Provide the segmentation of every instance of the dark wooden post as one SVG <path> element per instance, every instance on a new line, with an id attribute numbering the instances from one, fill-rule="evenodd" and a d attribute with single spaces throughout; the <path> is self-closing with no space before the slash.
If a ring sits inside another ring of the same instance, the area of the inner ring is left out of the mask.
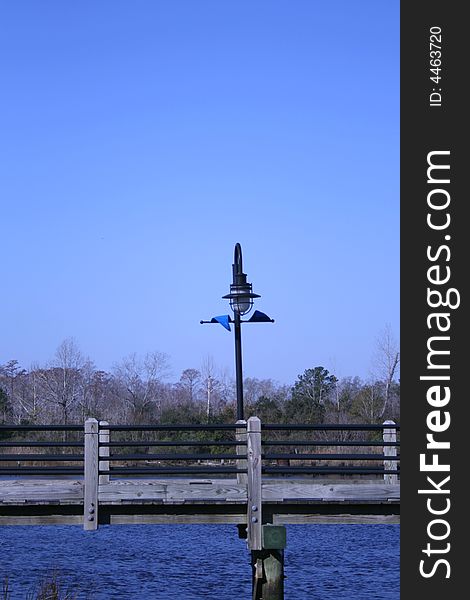
<path id="1" fill-rule="evenodd" d="M 272 550 L 252 551 L 253 590 L 252 600 L 284 600 L 284 550 Z"/>
<path id="2" fill-rule="evenodd" d="M 99 421 L 99 444 L 100 442 L 99 451 L 99 470 L 109 470 L 109 458 L 110 450 L 109 446 L 102 446 L 100 444 L 109 443 L 110 439 L 110 432 L 107 428 L 110 424 L 106 421 Z M 109 474 L 105 474 L 99 475 L 99 484 L 108 484 L 110 479 Z"/>
<path id="3" fill-rule="evenodd" d="M 98 441 L 99 430 L 97 419 L 86 419 L 85 425 L 84 462 L 84 517 L 83 524 L 85 530 L 96 530 L 98 527 L 98 466 L 99 462 Z"/>
<path id="4" fill-rule="evenodd" d="M 246 458 L 247 450 L 246 442 L 247 438 L 247 424 L 245 420 L 238 420 L 236 423 L 237 427 L 236 432 L 236 442 L 245 442 L 236 446 L 236 454 L 241 456 L 244 458 L 237 459 L 236 464 L 237 468 L 247 470 L 247 462 Z M 237 473 L 237 484 L 242 484 L 247 485 L 247 472 L 243 473 Z"/>
<path id="5" fill-rule="evenodd" d="M 259 551 L 252 551 L 253 594 L 253 600 L 284 600 L 284 550 L 286 546 L 286 526 L 265 524 L 262 527 L 262 541 L 263 549 Z"/>

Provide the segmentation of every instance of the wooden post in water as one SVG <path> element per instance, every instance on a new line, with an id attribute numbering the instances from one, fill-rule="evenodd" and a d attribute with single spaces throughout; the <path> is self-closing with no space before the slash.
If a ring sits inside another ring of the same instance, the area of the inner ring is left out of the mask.
<path id="1" fill-rule="evenodd" d="M 84 515 L 83 524 L 85 530 L 96 530 L 98 527 L 98 468 L 99 462 L 98 441 L 99 429 L 97 419 L 91 418 L 86 420 L 85 425 L 84 466 Z"/>
<path id="2" fill-rule="evenodd" d="M 100 444 L 109 443 L 110 439 L 110 431 L 106 428 L 110 424 L 106 421 L 99 421 L 99 455 L 100 459 L 99 464 L 99 470 L 109 470 L 109 460 L 110 448 L 107 446 L 102 446 Z M 99 484 L 108 484 L 110 479 L 109 474 L 105 474 L 99 475 Z"/>
<path id="3" fill-rule="evenodd" d="M 284 600 L 284 549 L 277 550 L 273 549 L 258 551 L 252 553 L 253 587 L 253 600 Z"/>
<path id="4" fill-rule="evenodd" d="M 262 543 L 263 549 L 258 551 L 252 551 L 253 600 L 284 600 L 284 550 L 286 546 L 286 526 L 265 524 L 262 527 Z"/>
<path id="5" fill-rule="evenodd" d="M 392 420 L 386 420 L 382 425 L 390 425 L 390 428 L 385 428 L 383 431 L 383 442 L 391 442 L 395 443 L 397 440 L 397 435 L 395 425 L 397 424 Z M 384 456 L 397 457 L 397 446 L 383 446 L 383 452 Z M 384 459 L 384 470 L 398 470 L 398 464 L 396 460 L 388 460 Z M 387 484 L 398 484 L 398 474 L 384 474 L 384 482 Z"/>
<path id="6" fill-rule="evenodd" d="M 252 600 L 284 600 L 284 568 L 285 526 L 263 525 L 262 500 L 262 462 L 261 423 L 259 417 L 250 417 L 247 422 L 247 470 L 248 478 L 247 501 L 247 546 L 251 550 L 252 568 Z"/>

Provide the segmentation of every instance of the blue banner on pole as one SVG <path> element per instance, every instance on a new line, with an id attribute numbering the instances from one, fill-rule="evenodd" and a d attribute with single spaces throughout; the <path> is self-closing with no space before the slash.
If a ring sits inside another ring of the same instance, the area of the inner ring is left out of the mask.
<path id="1" fill-rule="evenodd" d="M 229 331 L 231 331 L 230 324 L 230 319 L 229 315 L 221 315 L 223 316 L 218 316 L 214 317 L 211 319 L 211 323 L 218 323 L 220 324 Z"/>
<path id="2" fill-rule="evenodd" d="M 247 322 L 271 322 L 273 321 L 269 316 L 262 312 L 257 310 L 255 310 L 255 311 L 251 317 Z"/>

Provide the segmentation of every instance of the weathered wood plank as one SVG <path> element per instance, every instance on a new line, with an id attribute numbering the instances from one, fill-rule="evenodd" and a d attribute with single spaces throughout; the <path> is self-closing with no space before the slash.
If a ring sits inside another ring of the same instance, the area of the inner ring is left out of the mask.
<path id="1" fill-rule="evenodd" d="M 263 500 L 279 501 L 293 499 L 343 500 L 343 501 L 363 499 L 363 500 L 382 501 L 392 499 L 399 500 L 400 496 L 400 485 L 387 485 L 381 482 L 377 483 L 336 484 L 320 483 L 322 484 L 302 483 L 293 483 L 286 480 L 285 482 L 265 483 L 262 484 L 262 494 Z"/>
<path id="2" fill-rule="evenodd" d="M 249 417 L 247 424 L 247 466 L 248 470 L 247 511 L 247 540 L 248 548 L 252 550 L 262 550 L 262 500 L 261 483 L 262 475 L 261 468 L 262 464 L 261 451 L 261 423 L 259 417 Z"/>
<path id="3" fill-rule="evenodd" d="M 85 530 L 95 530 L 98 526 L 98 465 L 99 461 L 98 450 L 98 421 L 95 419 L 88 419 L 85 423 L 85 446 L 84 469 L 84 508 L 83 525 Z"/>
<path id="4" fill-rule="evenodd" d="M 5 481 L 0 481 L 0 503 L 19 503 L 32 502 L 72 502 L 83 503 L 83 481 L 51 480 L 7 480 Z"/>
<path id="5" fill-rule="evenodd" d="M 383 442 L 397 442 L 397 432 L 395 427 L 391 427 L 383 430 Z M 384 456 L 397 457 L 397 446 L 384 446 L 383 450 Z M 398 474 L 384 474 L 384 483 L 393 485 L 398 483 Z M 398 465 L 397 460 L 384 460 L 384 470 L 396 470 Z M 386 420 L 383 425 L 396 425 L 394 421 L 390 420 Z"/>
<path id="6" fill-rule="evenodd" d="M 170 499 L 194 501 L 210 498 L 235 502 L 246 501 L 246 488 L 242 485 L 238 485 L 232 480 L 206 480 L 199 482 L 193 480 L 189 482 L 170 480 L 119 480 L 98 486 L 100 502 L 126 500 Z M 303 483 L 278 480 L 262 484 L 263 499 L 267 501 L 297 500 L 306 499 L 331 500 L 400 501 L 400 486 L 381 483 L 330 484 L 326 483 Z M 74 501 L 79 502 L 83 500 L 83 482 L 78 480 L 0 480 L 0 503 L 14 503 L 54 501 Z"/>
<path id="7" fill-rule="evenodd" d="M 273 514 L 273 524 L 400 524 L 400 515 L 352 515 L 348 514 L 334 515 L 308 514 Z"/>
<path id="8" fill-rule="evenodd" d="M 22 526 L 31 525 L 82 525 L 83 521 L 83 515 L 45 515 L 29 516 L 31 515 L 21 516 L 16 515 L 8 516 L 0 515 L 0 526 L 13 526 L 18 525 Z"/>
<path id="9" fill-rule="evenodd" d="M 147 514 L 137 514 L 133 515 L 110 515 L 110 524 L 192 524 L 246 524 L 246 514 L 235 515 L 231 514 L 196 514 L 192 515 L 182 514 L 178 515 L 172 514 L 173 515 L 157 514 L 153 515 Z"/>
<path id="10" fill-rule="evenodd" d="M 168 515 L 164 514 L 148 515 L 110 515 L 110 524 L 246 524 L 246 514 L 237 515 L 230 514 L 226 515 L 213 514 L 189 515 Z M 273 524 L 394 524 L 400 524 L 400 515 L 352 515 L 346 514 L 342 515 L 300 514 L 273 514 Z M 20 516 L 16 515 L 8 516 L 0 515 L 0 526 L 31 525 L 82 525 L 83 519 L 82 515 L 54 515 Z"/>
<path id="11" fill-rule="evenodd" d="M 130 482 L 118 482 L 112 481 L 108 484 L 99 486 L 99 503 L 133 500 L 150 500 L 181 501 L 190 502 L 210 499 L 217 501 L 246 502 L 246 486 L 232 483 L 213 481 L 209 483 L 190 483 L 166 481 L 167 482 L 158 481 L 154 482 L 150 481 L 143 482 L 138 480 Z"/>

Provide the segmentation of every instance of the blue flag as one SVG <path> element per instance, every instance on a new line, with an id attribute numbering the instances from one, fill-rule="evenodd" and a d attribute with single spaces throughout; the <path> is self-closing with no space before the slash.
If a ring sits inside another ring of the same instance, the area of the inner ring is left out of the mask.
<path id="1" fill-rule="evenodd" d="M 214 317 L 211 319 L 211 323 L 219 323 L 225 328 L 229 331 L 231 331 L 230 324 L 229 325 L 230 319 L 229 315 L 221 315 L 223 316 L 218 316 Z"/>
<path id="2" fill-rule="evenodd" d="M 255 311 L 251 317 L 247 322 L 274 322 L 271 318 L 261 311 L 255 310 Z"/>

